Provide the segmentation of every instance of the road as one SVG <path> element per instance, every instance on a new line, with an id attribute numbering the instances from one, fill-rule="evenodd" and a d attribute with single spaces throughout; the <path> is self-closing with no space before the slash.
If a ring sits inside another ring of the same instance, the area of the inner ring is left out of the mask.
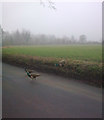
<path id="1" fill-rule="evenodd" d="M 2 117 L 2 68 L 1 59 L 0 62 L 0 120 Z"/>
<path id="2" fill-rule="evenodd" d="M 102 116 L 102 92 L 101 88 L 98 88 L 87 85 L 77 81 L 65 78 L 50 74 L 38 72 L 38 73 L 42 75 L 32 82 L 31 83 L 29 77 L 25 77 L 26 74 L 23 68 L 21 68 L 13 66 L 6 64 L 3 63 L 2 66 L 3 66 L 2 71 L 3 69 L 2 91 L 3 89 L 2 102 L 2 112 L 3 118 L 101 118 Z"/>

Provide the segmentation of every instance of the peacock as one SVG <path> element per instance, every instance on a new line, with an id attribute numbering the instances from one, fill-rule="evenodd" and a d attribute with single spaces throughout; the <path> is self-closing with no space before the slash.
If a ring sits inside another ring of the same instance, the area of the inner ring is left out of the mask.
<path id="1" fill-rule="evenodd" d="M 58 67 L 64 67 L 65 63 L 65 60 L 61 60 L 61 61 L 58 62 L 60 63 L 56 63 L 55 66 Z"/>
<path id="2" fill-rule="evenodd" d="M 26 72 L 28 77 L 30 77 L 33 81 L 34 77 L 36 81 L 36 77 L 39 77 L 41 75 L 39 74 L 34 73 L 33 74 L 34 70 L 25 69 Z"/>

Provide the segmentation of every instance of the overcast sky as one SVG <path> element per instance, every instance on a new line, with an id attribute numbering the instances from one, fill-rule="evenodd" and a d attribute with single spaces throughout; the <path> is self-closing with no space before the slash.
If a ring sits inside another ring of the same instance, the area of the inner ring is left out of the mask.
<path id="1" fill-rule="evenodd" d="M 58 37 L 66 36 L 71 37 L 73 34 L 78 40 L 79 36 L 79 35 L 84 34 L 87 36 L 88 40 L 93 40 L 91 41 L 99 40 L 101 39 L 102 25 L 102 6 L 101 2 L 55 2 L 55 6 L 57 9 L 58 10 L 53 10 L 48 7 L 48 3 L 44 8 L 41 4 L 40 6 L 40 2 L 28 3 L 25 2 L 21 3 L 17 2 L 13 3 L 9 2 L 4 2 L 2 8 L 2 23 L 4 30 L 9 31 L 11 31 L 10 32 L 15 30 L 18 29 L 21 31 L 23 29 L 29 30 L 31 33 L 36 34 L 53 34 Z M 1 23 L 1 19 L 0 21 Z"/>

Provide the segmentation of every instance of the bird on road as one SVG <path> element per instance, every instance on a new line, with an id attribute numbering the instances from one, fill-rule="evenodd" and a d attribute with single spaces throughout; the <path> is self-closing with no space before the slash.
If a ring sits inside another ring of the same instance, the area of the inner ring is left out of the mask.
<path id="1" fill-rule="evenodd" d="M 36 81 L 36 77 L 39 77 L 41 75 L 39 74 L 33 73 L 34 71 L 35 70 L 25 69 L 26 72 L 28 77 L 30 77 L 32 81 L 35 77 L 35 79 Z"/>

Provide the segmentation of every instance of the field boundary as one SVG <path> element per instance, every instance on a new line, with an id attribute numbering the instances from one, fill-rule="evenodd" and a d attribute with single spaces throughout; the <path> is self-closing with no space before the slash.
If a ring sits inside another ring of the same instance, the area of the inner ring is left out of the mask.
<path id="1" fill-rule="evenodd" d="M 74 61 L 67 60 L 67 62 L 65 66 L 63 67 L 56 67 L 55 64 L 56 62 L 57 64 L 60 59 L 50 58 L 31 56 L 21 55 L 17 55 L 3 54 L 2 57 L 2 61 L 6 63 L 7 63 L 21 67 L 25 68 L 26 67 L 32 69 L 38 70 L 42 72 L 52 73 L 57 75 L 69 78 L 73 78 L 73 79 L 82 81 L 83 82 L 94 86 L 101 87 L 102 85 L 102 64 L 90 62 L 82 61 L 78 61 L 78 60 L 76 61 L 72 60 Z"/>

